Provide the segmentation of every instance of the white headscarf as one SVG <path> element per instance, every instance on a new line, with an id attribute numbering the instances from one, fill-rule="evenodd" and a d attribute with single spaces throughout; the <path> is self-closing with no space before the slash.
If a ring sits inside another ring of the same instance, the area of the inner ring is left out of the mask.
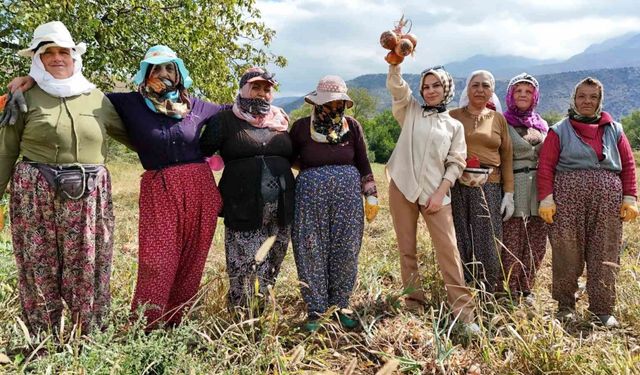
<path id="1" fill-rule="evenodd" d="M 63 79 L 57 79 L 47 72 L 39 56 L 49 47 L 56 46 L 54 42 L 42 46 L 36 51 L 32 57 L 32 62 L 29 74 L 36 82 L 40 88 L 49 94 L 58 97 L 68 97 L 87 93 L 97 87 L 89 81 L 83 76 L 82 71 L 83 64 L 82 63 L 81 53 L 79 53 L 74 49 L 70 49 L 74 65 L 73 76 Z"/>
<path id="2" fill-rule="evenodd" d="M 502 109 L 501 104 L 499 99 L 495 93 L 495 79 L 491 72 L 484 70 L 476 70 L 469 75 L 466 81 L 465 87 L 461 94 L 459 101 L 459 107 L 461 108 L 466 107 L 469 103 L 468 92 L 468 88 L 470 83 L 472 79 L 478 75 L 483 74 L 489 77 L 493 92 L 492 97 L 490 100 L 496 107 L 496 112 L 502 113 Z"/>

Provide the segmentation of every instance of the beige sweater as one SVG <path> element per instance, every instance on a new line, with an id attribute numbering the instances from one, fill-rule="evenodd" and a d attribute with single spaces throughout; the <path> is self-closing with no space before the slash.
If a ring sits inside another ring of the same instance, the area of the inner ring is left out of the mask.
<path id="1" fill-rule="evenodd" d="M 463 108 L 458 108 L 450 111 L 451 116 L 459 121 L 463 124 L 468 156 L 477 156 L 482 166 L 489 166 L 494 168 L 494 173 L 491 174 L 488 181 L 495 183 L 502 183 L 504 192 L 514 192 L 514 179 L 512 161 L 513 157 L 512 142 L 509 133 L 507 121 L 502 114 L 493 111 L 489 114 L 477 117 L 469 113 Z"/>
<path id="2" fill-rule="evenodd" d="M 427 200 L 435 191 L 444 179 L 449 180 L 453 185 L 460 176 L 465 166 L 466 148 L 463 127 L 461 123 L 450 116 L 448 112 L 438 113 L 433 113 L 423 116 L 422 106 L 412 95 L 411 89 L 401 76 L 400 66 L 390 65 L 387 80 L 387 87 L 392 97 L 392 112 L 402 129 L 395 148 L 387 164 L 388 174 L 408 201 L 425 204 Z M 450 204 L 450 197 L 448 193 L 443 200 L 443 204 Z"/>

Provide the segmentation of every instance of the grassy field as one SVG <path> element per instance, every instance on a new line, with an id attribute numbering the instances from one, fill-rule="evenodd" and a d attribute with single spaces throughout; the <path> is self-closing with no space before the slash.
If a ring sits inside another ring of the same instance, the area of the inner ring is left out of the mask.
<path id="1" fill-rule="evenodd" d="M 0 373 L 77 374 L 193 374 L 216 373 L 259 374 L 263 373 L 388 374 L 397 372 L 436 374 L 640 374 L 640 222 L 627 224 L 623 230 L 626 243 L 619 273 L 616 314 L 623 328 L 608 331 L 594 325 L 586 310 L 586 294 L 578 303 L 579 322 L 564 327 L 552 318 L 556 306 L 550 297 L 550 252 L 546 258 L 534 292 L 538 297 L 535 306 L 491 301 L 477 306 L 481 314 L 482 335 L 471 342 L 449 326 L 444 290 L 424 222 L 420 224 L 419 251 L 421 255 L 424 285 L 431 303 L 424 314 L 419 316 L 402 310 L 399 297 L 403 294 L 400 280 L 398 255 L 386 198 L 387 187 L 383 165 L 374 165 L 382 207 L 376 221 L 366 225 L 357 285 L 351 302 L 361 322 L 361 328 L 345 332 L 328 317 L 324 328 L 310 335 L 300 329 L 305 317 L 291 251 L 287 256 L 265 314 L 233 320 L 225 309 L 226 280 L 223 243 L 223 223 L 219 221 L 198 300 L 185 323 L 176 328 L 143 334 L 140 322 L 126 330 L 130 301 L 135 284 L 137 244 L 137 194 L 141 169 L 135 162 L 111 162 L 117 223 L 112 282 L 113 303 L 108 329 L 88 336 L 73 335 L 66 320 L 66 335 L 32 341 L 21 323 L 14 261 L 7 227 L 0 235 Z"/>

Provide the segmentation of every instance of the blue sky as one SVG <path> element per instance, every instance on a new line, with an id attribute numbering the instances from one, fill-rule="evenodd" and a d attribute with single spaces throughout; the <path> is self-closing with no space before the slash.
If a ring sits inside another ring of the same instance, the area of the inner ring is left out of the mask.
<path id="1" fill-rule="evenodd" d="M 337 74 L 348 80 L 363 74 L 386 72 L 387 66 L 383 59 L 386 52 L 378 43 L 380 33 L 392 27 L 402 14 L 413 21 L 412 32 L 419 37 L 415 58 L 408 58 L 403 64 L 403 71 L 417 73 L 427 66 L 462 60 L 477 54 L 498 55 L 510 54 L 534 58 L 551 58 L 564 59 L 582 51 L 591 44 L 630 32 L 640 32 L 640 0 L 591 1 L 587 0 L 495 0 L 473 1 L 449 0 L 436 2 L 429 0 L 388 1 L 371 0 L 290 0 L 277 1 L 257 0 L 257 6 L 262 14 L 262 21 L 277 32 L 269 50 L 284 56 L 289 60 L 286 68 L 273 68 L 280 83 L 280 96 L 298 96 L 313 90 L 320 77 L 329 74 Z"/>

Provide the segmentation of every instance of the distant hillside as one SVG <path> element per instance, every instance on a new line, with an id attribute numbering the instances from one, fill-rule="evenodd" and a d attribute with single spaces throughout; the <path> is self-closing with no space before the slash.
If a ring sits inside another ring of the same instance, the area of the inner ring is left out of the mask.
<path id="1" fill-rule="evenodd" d="M 498 78 L 505 77 L 510 77 L 523 71 L 532 70 L 528 67 L 537 66 L 541 66 L 545 64 L 554 64 L 559 62 L 559 60 L 541 60 L 509 55 L 498 56 L 476 55 L 462 61 L 452 62 L 445 64 L 446 69 L 454 76 L 464 77 L 474 70 L 483 69 L 489 70 Z"/>
<path id="2" fill-rule="evenodd" d="M 603 42 L 591 45 L 582 52 L 563 61 L 553 60 L 543 60 L 525 57 L 508 55 L 498 56 L 476 55 L 462 61 L 449 62 L 445 64 L 449 72 L 455 76 L 464 77 L 472 71 L 479 69 L 486 69 L 492 72 L 496 78 L 506 79 L 523 71 L 538 75 L 565 72 L 587 70 L 640 66 L 640 33 L 629 33 L 621 36 L 609 39 Z"/>
<path id="3" fill-rule="evenodd" d="M 541 89 L 540 103 L 537 110 L 543 114 L 552 111 L 563 113 L 567 111 L 572 90 L 578 81 L 587 76 L 592 76 L 602 81 L 605 87 L 605 97 L 604 108 L 617 119 L 627 115 L 634 110 L 640 109 L 640 67 L 591 70 L 540 75 L 536 76 L 540 83 Z M 366 89 L 373 95 L 379 98 L 378 110 L 390 109 L 391 99 L 386 88 L 386 74 L 370 74 L 360 76 L 347 82 L 348 87 L 361 87 Z M 282 106 L 288 112 L 298 108 L 303 102 L 303 98 L 282 98 L 284 103 L 276 104 Z M 497 80 L 496 87 L 496 93 L 500 99 L 503 106 L 505 106 L 504 100 L 508 83 L 508 79 Z M 417 90 L 419 74 L 404 74 L 403 76 L 414 92 L 414 96 L 420 99 Z M 452 103 L 451 108 L 457 106 L 460 92 L 464 89 L 465 78 L 455 78 L 456 94 Z"/>
<path id="4" fill-rule="evenodd" d="M 550 64 L 545 64 L 532 67 L 528 70 L 534 74 L 553 73 L 591 69 L 617 68 L 635 66 L 640 66 L 640 34 L 628 34 L 621 37 L 612 39 L 602 43 L 593 45 L 588 48 L 583 52 L 572 57 L 560 63 Z"/>
<path id="5" fill-rule="evenodd" d="M 540 103 L 538 109 L 539 113 L 546 113 L 552 111 L 563 113 L 568 109 L 568 105 L 573 88 L 578 81 L 587 76 L 592 76 L 602 81 L 605 87 L 605 97 L 604 108 L 618 119 L 629 114 L 633 110 L 640 109 L 640 67 L 627 68 L 591 70 L 553 74 L 540 75 L 536 77 L 540 81 L 541 91 Z M 364 87 L 373 95 L 380 99 L 378 109 L 383 110 L 391 107 L 391 99 L 386 89 L 386 74 L 376 74 L 360 76 L 347 82 L 348 87 Z M 406 74 L 402 75 L 414 91 L 414 95 L 418 98 L 417 89 L 419 78 L 419 74 Z M 504 101 L 508 80 L 497 80 L 496 87 L 496 93 L 504 106 Z M 464 88 L 465 78 L 455 78 L 456 93 L 452 107 L 456 106 L 461 92 Z M 292 109 L 298 108 L 295 105 Z"/>

